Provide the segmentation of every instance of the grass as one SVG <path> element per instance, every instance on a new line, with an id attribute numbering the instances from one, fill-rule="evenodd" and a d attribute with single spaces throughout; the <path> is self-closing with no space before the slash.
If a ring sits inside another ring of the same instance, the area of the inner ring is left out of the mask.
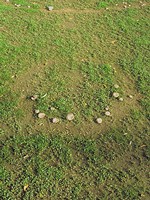
<path id="1" fill-rule="evenodd" d="M 83 198 L 92 199 L 105 199 L 111 196 L 114 199 L 118 198 L 119 199 L 125 198 L 126 199 L 138 199 L 142 193 L 148 194 L 148 190 L 143 179 L 139 179 L 140 173 L 144 174 L 143 164 L 148 161 L 142 159 L 136 171 L 133 170 L 136 164 L 141 157 L 143 150 L 139 150 L 138 146 L 142 144 L 134 139 L 132 145 L 129 144 L 132 137 L 131 135 L 125 136 L 115 129 L 107 135 L 100 135 L 97 140 L 80 136 L 76 136 L 69 138 L 65 136 L 58 135 L 48 136 L 42 134 L 27 136 L 19 135 L 21 136 L 14 136 L 5 140 L 5 143 L 1 142 L 2 147 L 1 152 L 1 159 L 4 161 L 1 169 L 2 189 L 2 194 L 5 199 L 21 199 L 19 198 L 27 199 L 32 198 L 41 199 L 39 198 L 47 199 L 49 196 L 54 199 L 62 198 L 77 199 Z M 126 166 L 122 166 L 114 167 L 123 156 L 125 157 L 134 154 L 133 164 L 129 168 Z M 22 190 L 26 184 L 28 187 L 26 191 Z M 101 191 L 100 187 L 105 188 L 105 193 Z M 114 192 L 110 196 L 110 191 Z M 137 148 L 140 155 L 136 152 Z M 133 144 L 136 143 L 136 148 Z"/>
<path id="2" fill-rule="evenodd" d="M 0 2 L 0 48 L 1 52 L 0 61 L 0 113 L 1 119 L 0 126 L 0 167 L 0 199 L 6 200 L 21 199 L 96 199 L 119 199 L 149 199 L 148 167 L 149 163 L 149 68 L 149 4 L 142 8 L 136 0 L 126 2 L 131 3 L 131 7 L 123 10 L 123 1 L 73 1 L 50 1 L 34 1 L 11 0 L 10 3 Z M 39 119 L 35 113 L 35 108 L 47 114 L 45 119 Z M 66 115 L 71 112 L 75 114 L 75 121 L 67 122 Z M 49 4 L 53 5 L 57 12 L 49 12 L 43 9 Z M 113 97 L 113 92 L 118 92 L 124 99 L 123 103 Z M 61 119 L 60 124 L 50 124 L 50 118 L 57 117 Z M 112 117 L 106 117 L 104 113 L 109 105 Z M 96 117 L 100 117 L 104 120 L 100 126 L 95 123 Z M 35 94 L 39 95 L 37 101 L 31 101 L 30 97 Z M 22 4 L 18 9 L 13 4 Z M 119 84 L 119 89 L 114 88 L 114 84 Z M 129 95 L 133 95 L 133 99 L 129 99 Z M 109 7 L 109 10 L 102 9 Z M 118 2 L 118 7 L 114 6 Z"/>

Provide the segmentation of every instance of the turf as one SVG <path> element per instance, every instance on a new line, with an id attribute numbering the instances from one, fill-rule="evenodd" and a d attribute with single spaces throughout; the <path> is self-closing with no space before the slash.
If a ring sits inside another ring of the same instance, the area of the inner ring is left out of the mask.
<path id="1" fill-rule="evenodd" d="M 0 47 L 1 51 L 0 62 L 1 71 L 0 76 L 0 132 L 1 142 L 0 161 L 1 165 L 0 172 L 0 199 L 87 199 L 137 199 L 149 199 L 149 173 L 148 169 L 149 161 L 149 90 L 149 15 L 149 4 L 146 0 L 144 6 L 136 0 L 126 2 L 131 6 L 127 8 L 123 1 L 101 1 L 89 0 L 85 2 L 81 0 L 61 1 L 33 1 L 13 0 L 8 3 L 0 1 Z M 75 114 L 75 119 L 71 122 L 66 121 L 66 115 L 71 112 Z M 35 113 L 37 109 L 46 114 L 45 119 L 39 119 Z M 117 91 L 124 100 L 123 103 L 112 96 Z M 59 118 L 61 123 L 55 124 L 50 123 L 53 117 Z M 54 10 L 50 12 L 45 9 L 48 4 L 54 6 Z M 108 117 L 104 115 L 108 106 L 112 115 Z M 95 122 L 99 116 L 104 120 L 100 125 Z M 35 94 L 39 96 L 36 101 L 32 101 L 30 97 Z M 118 89 L 114 88 L 115 83 L 119 85 Z M 20 8 L 14 5 L 21 4 Z"/>

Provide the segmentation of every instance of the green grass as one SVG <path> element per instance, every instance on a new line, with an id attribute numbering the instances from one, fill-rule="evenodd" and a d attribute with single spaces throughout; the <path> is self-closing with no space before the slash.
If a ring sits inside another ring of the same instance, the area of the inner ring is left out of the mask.
<path id="1" fill-rule="evenodd" d="M 104 200 L 109 199 L 144 200 L 149 198 L 148 168 L 149 164 L 149 126 L 148 122 L 150 110 L 149 101 L 149 45 L 149 6 L 138 7 L 139 3 L 135 0 L 126 2 L 136 4 L 136 7 L 117 10 L 115 4 L 120 3 L 122 8 L 122 1 L 91 1 L 74 0 L 68 1 L 33 1 L 14 0 L 9 3 L 1 2 L 0 7 L 0 113 L 1 120 L 0 125 L 0 199 L 4 200 L 35 199 L 69 199 Z M 46 5 L 53 5 L 56 10 L 68 9 L 62 12 L 52 12 L 44 11 Z M 38 119 L 34 112 L 35 108 L 47 114 L 45 119 Z M 75 114 L 75 121 L 68 123 L 65 116 L 71 112 Z M 124 99 L 123 103 L 112 97 L 113 92 L 118 92 Z M 49 120 L 55 116 L 61 119 L 60 124 L 52 125 Z M 113 117 L 107 117 L 103 114 L 108 105 Z M 104 120 L 100 126 L 95 123 L 96 117 L 100 117 Z M 40 95 L 36 101 L 31 101 L 30 97 L 35 94 Z M 13 4 L 21 4 L 21 8 L 16 8 Z M 85 9 L 94 9 L 87 12 L 80 12 Z M 113 84 L 119 84 L 119 88 L 115 89 Z M 109 11 L 105 10 L 106 7 L 112 7 Z M 133 99 L 129 99 L 128 95 L 133 95 Z M 56 110 L 51 110 L 52 106 Z M 30 4 L 31 8 L 27 8 Z"/>
<path id="2" fill-rule="evenodd" d="M 3 199 L 24 199 L 35 198 L 37 199 L 50 197 L 54 199 L 62 198 L 77 199 L 83 198 L 92 199 L 106 199 L 109 197 L 121 199 L 139 199 L 142 193 L 148 196 L 148 187 L 147 187 L 144 179 L 139 179 L 140 175 L 145 173 L 143 167 L 148 161 L 148 157 L 141 158 L 141 154 L 146 153 L 145 149 L 138 151 L 142 141 L 137 141 L 137 136 L 133 140 L 131 134 L 125 136 L 117 130 L 112 130 L 108 135 L 101 135 L 96 140 L 91 138 L 85 138 L 81 136 L 73 136 L 69 138 L 65 136 L 58 135 L 48 136 L 41 134 L 29 136 L 25 136 L 21 135 L 12 137 L 1 141 L 1 162 L 3 163 L 1 167 L 1 183 Z M 125 157 L 129 156 L 128 160 L 134 154 L 134 159 L 132 165 L 128 169 L 127 164 L 122 166 L 115 167 L 122 156 Z M 136 171 L 134 167 L 140 158 L 140 163 Z M 24 185 L 29 185 L 27 191 L 23 191 Z M 106 189 L 104 193 L 99 190 L 101 187 Z M 148 145 L 148 141 L 146 141 L 145 145 Z M 130 145 L 131 138 L 133 143 Z M 113 194 L 109 193 L 113 190 Z"/>

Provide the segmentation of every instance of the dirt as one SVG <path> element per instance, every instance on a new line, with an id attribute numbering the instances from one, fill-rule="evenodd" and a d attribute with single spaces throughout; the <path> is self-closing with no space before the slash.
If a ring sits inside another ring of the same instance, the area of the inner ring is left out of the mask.
<path id="1" fill-rule="evenodd" d="M 82 121 L 82 123 L 77 124 L 73 122 L 69 122 L 65 121 L 58 124 L 52 124 L 47 117 L 43 119 L 39 119 L 35 117 L 33 113 L 34 102 L 26 97 L 32 95 L 34 90 L 36 90 L 37 86 L 40 82 L 40 78 L 44 78 L 44 70 L 47 65 L 41 64 L 42 65 L 33 66 L 25 73 L 16 78 L 12 87 L 12 90 L 16 92 L 21 94 L 19 103 L 18 108 L 24 111 L 24 116 L 20 122 L 21 126 L 24 131 L 28 131 L 28 127 L 37 132 L 42 131 L 46 133 L 49 132 L 63 132 L 66 134 L 74 134 L 78 133 L 84 135 L 99 134 L 108 131 L 111 127 L 115 127 L 119 125 L 121 120 L 129 115 L 131 109 L 137 108 L 141 109 L 138 103 L 138 100 L 143 97 L 136 91 L 134 82 L 129 76 L 125 76 L 123 71 L 118 67 L 115 68 L 117 74 L 118 72 L 122 83 L 121 87 L 123 88 L 125 96 L 124 95 L 124 100 L 125 101 L 121 102 L 113 97 L 112 100 L 110 110 L 112 117 L 102 116 L 103 120 L 102 124 L 97 124 L 93 121 Z M 75 86 L 71 80 L 71 86 L 73 90 L 77 87 L 76 86 L 80 81 L 78 72 L 76 73 L 76 81 Z M 129 99 L 128 95 L 133 95 L 133 99 Z M 71 75 L 73 75 L 74 78 L 74 74 Z"/>
<path id="2" fill-rule="evenodd" d="M 86 8 L 81 10 L 77 9 L 73 9 L 69 8 L 62 9 L 49 11 L 45 9 L 39 9 L 43 12 L 48 12 L 50 14 L 64 14 L 68 13 L 83 14 L 85 13 L 90 14 L 100 14 L 107 11 L 120 11 L 124 9 L 133 8 L 138 8 L 138 9 L 143 7 L 148 6 L 150 5 L 149 3 L 143 3 L 145 2 L 141 3 L 139 1 L 139 3 L 123 4 L 117 4 L 114 6 L 109 6 L 106 8 L 102 8 L 98 10 L 92 9 L 88 9 Z"/>
<path id="3" fill-rule="evenodd" d="M 40 85 L 40 79 L 44 77 L 45 72 L 44 71 L 46 66 L 53 64 L 50 62 L 48 63 L 42 64 L 30 67 L 27 71 L 15 79 L 12 88 L 13 91 L 20 94 L 20 99 L 18 108 L 24 111 L 24 116 L 20 122 L 23 130 L 27 131 L 27 127 L 31 127 L 31 129 L 38 131 L 51 132 L 55 131 L 64 132 L 67 134 L 74 134 L 78 133 L 87 135 L 93 133 L 100 133 L 108 131 L 112 127 L 117 126 L 123 118 L 129 115 L 131 109 L 138 108 L 140 109 L 138 102 L 142 97 L 135 88 L 135 84 L 133 80 L 127 75 L 125 75 L 123 71 L 119 67 L 116 67 L 116 73 L 118 73 L 122 83 L 121 87 L 123 88 L 125 96 L 123 102 L 119 102 L 117 99 L 112 99 L 112 103 L 110 111 L 112 113 L 112 117 L 103 116 L 103 124 L 95 124 L 94 120 L 89 122 L 84 120 L 81 124 L 77 124 L 72 122 L 62 122 L 59 124 L 52 124 L 49 119 L 45 118 L 46 119 L 37 119 L 33 114 L 33 110 L 34 102 L 27 98 L 34 93 L 39 83 Z M 98 10 L 84 9 L 86 10 L 65 9 L 61 10 L 53 10 L 52 12 L 44 11 L 50 14 L 60 13 L 100 13 L 105 11 L 105 9 Z M 72 80 L 71 85 L 72 89 L 75 89 L 80 80 L 78 72 L 72 75 L 75 76 L 76 81 L 75 86 Z M 117 11 L 124 9 L 124 5 L 121 5 L 110 7 L 109 10 L 113 11 L 119 10 Z M 131 8 L 139 8 L 140 4 L 131 4 Z M 133 95 L 133 99 L 131 99 L 126 95 Z"/>
<path id="4" fill-rule="evenodd" d="M 49 11 L 45 8 L 41 8 L 40 11 L 45 12 L 49 14 L 63 14 L 70 13 L 81 14 L 79 13 L 84 14 L 84 13 L 91 14 L 89 13 L 94 14 L 94 13 L 96 14 L 100 14 L 107 11 L 120 11 L 124 9 L 133 8 L 138 8 L 138 9 L 143 7 L 148 6 L 150 5 L 150 3 L 146 2 L 140 2 L 140 1 L 137 3 L 138 2 L 134 3 L 127 3 L 125 2 L 121 3 L 111 6 L 109 6 L 105 8 L 101 8 L 96 10 L 97 9 L 87 9 L 89 8 L 79 9 L 67 8 L 55 10 L 55 7 L 54 10 L 50 11 Z M 6 2 L 2 2 L 6 5 L 13 5 L 11 4 Z M 16 9 L 20 9 L 21 7 L 16 8 L 15 6 Z"/>

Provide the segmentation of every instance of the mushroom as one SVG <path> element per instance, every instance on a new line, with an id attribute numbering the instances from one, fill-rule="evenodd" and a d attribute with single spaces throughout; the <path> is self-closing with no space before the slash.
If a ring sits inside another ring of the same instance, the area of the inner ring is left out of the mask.
<path id="1" fill-rule="evenodd" d="M 52 123 L 56 123 L 55 124 L 60 122 L 61 121 L 57 118 L 53 118 L 52 121 Z"/>
<path id="2" fill-rule="evenodd" d="M 32 97 L 31 95 L 31 100 L 35 101 L 38 97 L 38 95 L 33 95 Z"/>
<path id="3" fill-rule="evenodd" d="M 40 113 L 40 112 L 37 108 L 34 112 L 37 114 Z"/>
<path id="4" fill-rule="evenodd" d="M 53 107 L 50 107 L 51 112 L 52 111 L 57 110 Z"/>
<path id="5" fill-rule="evenodd" d="M 107 112 L 109 109 L 108 105 L 105 109 Z"/>
<path id="6" fill-rule="evenodd" d="M 123 98 L 119 98 L 119 101 L 123 101 L 124 99 Z"/>
<path id="7" fill-rule="evenodd" d="M 102 123 L 102 118 L 97 118 L 96 121 L 99 125 L 100 124 Z"/>
<path id="8" fill-rule="evenodd" d="M 133 96 L 131 95 L 129 95 L 129 98 L 133 99 Z"/>
<path id="9" fill-rule="evenodd" d="M 106 111 L 105 114 L 107 116 L 111 116 L 111 113 L 108 111 Z"/>
<path id="10" fill-rule="evenodd" d="M 119 93 L 115 92 L 113 93 L 113 97 L 118 98 L 119 97 Z"/>
<path id="11" fill-rule="evenodd" d="M 20 7 L 22 5 L 18 4 L 15 4 L 16 7 Z"/>
<path id="12" fill-rule="evenodd" d="M 38 116 L 38 118 L 42 119 L 43 118 L 47 115 L 44 113 L 39 113 Z"/>
<path id="13" fill-rule="evenodd" d="M 47 6 L 47 10 L 50 11 L 51 11 L 55 8 L 52 6 Z"/>
<path id="14" fill-rule="evenodd" d="M 66 118 L 68 121 L 72 121 L 74 118 L 74 114 L 72 113 L 68 113 L 70 114 L 67 114 Z"/>
<path id="15" fill-rule="evenodd" d="M 120 87 L 118 86 L 120 85 L 116 84 L 115 83 L 114 88 L 118 89 Z"/>

